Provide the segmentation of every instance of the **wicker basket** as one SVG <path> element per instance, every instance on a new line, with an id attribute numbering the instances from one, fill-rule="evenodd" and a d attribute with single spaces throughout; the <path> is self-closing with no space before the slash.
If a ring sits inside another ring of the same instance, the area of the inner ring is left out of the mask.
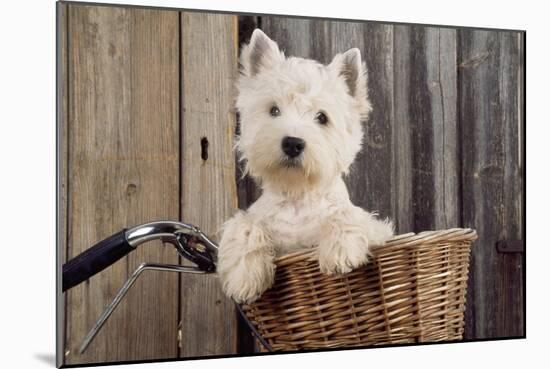
<path id="1" fill-rule="evenodd" d="M 449 230 L 414 233 L 397 236 L 383 246 L 374 249 L 374 259 L 368 265 L 342 276 L 328 276 L 320 273 L 314 250 L 286 255 L 276 260 L 277 269 L 275 285 L 257 301 L 248 305 L 243 305 L 242 309 L 261 338 L 273 351 L 379 345 L 386 344 L 457 340 L 462 339 L 464 323 L 463 319 L 468 275 L 470 249 L 473 241 L 477 238 L 475 231 L 470 229 L 449 229 Z"/>

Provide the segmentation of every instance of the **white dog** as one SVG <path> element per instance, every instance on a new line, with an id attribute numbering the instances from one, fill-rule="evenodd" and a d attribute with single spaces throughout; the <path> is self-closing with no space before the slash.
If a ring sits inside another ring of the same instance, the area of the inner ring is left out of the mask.
<path id="1" fill-rule="evenodd" d="M 315 61 L 294 57 L 285 58 L 276 43 L 256 28 L 249 43 L 242 50 L 240 61 L 242 72 L 237 84 L 238 96 L 236 104 L 241 120 L 241 134 L 236 145 L 241 158 L 246 161 L 246 169 L 262 187 L 262 196 L 245 212 L 239 212 L 223 225 L 218 258 L 218 271 L 224 292 L 238 302 L 252 302 L 273 284 L 275 270 L 274 259 L 283 254 L 303 248 L 317 247 L 320 269 L 327 274 L 346 273 L 368 262 L 369 245 L 382 244 L 394 235 L 392 222 L 378 220 L 375 216 L 352 204 L 342 177 L 348 170 L 361 147 L 363 134 L 361 121 L 366 118 L 371 108 L 367 97 L 366 68 L 361 59 L 360 51 L 355 48 L 336 56 L 327 67 Z"/>

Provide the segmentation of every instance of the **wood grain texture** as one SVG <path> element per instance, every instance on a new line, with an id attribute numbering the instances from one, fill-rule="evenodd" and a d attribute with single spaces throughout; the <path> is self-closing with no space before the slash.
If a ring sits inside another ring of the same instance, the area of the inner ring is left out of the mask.
<path id="1" fill-rule="evenodd" d="M 394 219 L 398 233 L 463 226 L 476 228 L 483 236 L 474 251 L 472 266 L 478 271 L 471 274 L 466 317 L 466 338 L 501 337 L 523 333 L 523 256 L 519 254 L 497 255 L 494 245 L 499 239 L 522 239 L 523 195 L 521 145 L 523 96 L 522 63 L 523 48 L 521 34 L 516 32 L 485 32 L 485 36 L 465 29 L 459 42 L 459 30 L 447 28 L 313 20 L 266 16 L 261 18 L 262 29 L 288 54 L 316 59 L 327 64 L 336 52 L 344 51 L 351 47 L 359 47 L 368 66 L 369 90 L 374 112 L 366 123 L 363 151 L 358 156 L 346 181 L 354 203 Z"/>
<path id="2" fill-rule="evenodd" d="M 395 164 L 392 154 L 393 150 L 394 107 L 393 38 L 393 26 L 373 23 L 364 23 L 362 27 L 362 31 L 357 38 L 349 40 L 351 48 L 353 44 L 363 46 L 361 52 L 367 67 L 369 97 L 373 108 L 370 116 L 365 123 L 365 130 L 363 142 L 363 149 L 358 155 L 355 162 L 352 166 L 350 175 L 347 181 L 351 199 L 355 204 L 368 210 L 378 212 L 381 217 L 392 217 L 395 199 L 391 187 L 393 183 L 393 168 Z"/>
<path id="3" fill-rule="evenodd" d="M 410 55 L 414 50 L 410 38 L 411 31 L 410 26 L 403 26 L 395 25 L 394 30 L 394 111 L 393 144 L 393 156 L 395 163 L 393 170 L 393 181 L 392 188 L 394 192 L 393 217 L 397 233 L 406 233 L 414 230 L 413 196 L 413 183 L 411 147 L 411 113 L 410 90 L 415 87 L 410 85 L 411 68 L 416 68 L 411 64 Z"/>
<path id="4" fill-rule="evenodd" d="M 456 114 L 457 94 L 456 59 L 456 30 L 414 26 L 396 26 L 395 35 L 395 66 L 394 71 L 395 101 L 395 121 L 394 142 L 395 174 L 393 187 L 395 192 L 394 212 L 399 232 L 403 232 L 450 228 L 459 226 L 459 165 L 457 145 L 457 118 Z"/>
<path id="5" fill-rule="evenodd" d="M 237 210 L 237 197 L 233 143 L 236 122 L 234 104 L 234 82 L 237 75 L 237 49 L 238 33 L 236 16 L 215 14 L 181 12 L 182 86 L 181 106 L 182 110 L 181 144 L 182 148 L 182 180 L 181 203 L 183 220 L 200 226 L 203 231 L 217 239 L 220 226 Z M 181 280 L 181 331 L 180 356 L 187 357 L 229 354 L 236 353 L 237 344 L 236 315 L 233 302 L 225 296 L 215 275 L 205 276 L 182 275 Z M 208 140 L 208 157 L 205 161 L 201 153 L 201 140 Z"/>
<path id="6" fill-rule="evenodd" d="M 238 196 L 238 205 L 240 209 L 246 209 L 255 201 L 261 196 L 261 190 L 249 174 L 244 174 L 245 167 L 244 162 L 238 160 L 236 155 L 236 177 Z M 261 18 L 253 16 L 240 16 L 238 20 L 239 37 L 238 42 L 239 48 L 239 52 L 245 44 L 249 43 L 253 30 L 259 27 Z M 237 122 L 235 136 L 240 135 L 240 124 L 238 112 L 236 116 Z M 240 338 L 243 335 L 239 335 Z"/>
<path id="7" fill-rule="evenodd" d="M 174 12 L 112 7 L 69 5 L 68 22 L 69 92 L 69 114 L 67 122 L 69 148 L 68 167 L 68 187 L 69 210 L 67 258 L 73 257 L 100 240 L 126 227 L 156 219 L 176 219 L 179 211 L 178 90 L 178 13 Z M 131 272 L 143 261 L 177 263 L 178 258 L 173 249 L 156 243 L 139 249 L 96 276 L 69 291 L 67 295 L 67 310 L 66 363 L 71 364 L 153 359 L 177 357 L 178 280 L 174 274 L 152 273 L 141 278 L 106 324 L 84 355 L 77 355 L 76 350 L 84 336 Z"/>
<path id="8" fill-rule="evenodd" d="M 57 13 L 57 110 L 57 174 L 57 223 L 56 238 L 57 246 L 56 253 L 57 271 L 56 282 L 59 287 L 56 291 L 56 367 L 64 364 L 65 320 L 66 297 L 61 291 L 61 281 L 62 275 L 60 266 L 66 262 L 67 240 L 67 224 L 68 220 L 67 213 L 68 202 L 67 198 L 68 194 L 67 186 L 68 176 L 68 131 L 67 127 L 68 109 L 68 62 L 67 58 L 68 52 L 68 18 L 67 14 L 68 8 L 67 4 L 57 3 L 56 9 Z"/>
<path id="9" fill-rule="evenodd" d="M 480 237 L 472 256 L 469 313 L 474 318 L 467 336 L 485 338 L 524 335 L 523 310 L 523 254 L 504 254 L 496 252 L 496 242 L 505 239 L 522 239 L 522 173 L 519 142 L 519 133 L 522 129 L 521 81 L 522 71 L 521 34 L 516 32 L 498 32 L 467 30 L 459 30 L 459 116 L 461 129 L 463 198 L 463 218 L 465 226 L 476 228 Z"/>
<path id="10" fill-rule="evenodd" d="M 426 52 L 427 80 L 430 102 L 433 139 L 431 160 L 434 172 L 433 179 L 433 229 L 442 229 L 458 227 L 460 222 L 460 195 L 459 191 L 460 181 L 460 159 L 458 151 L 459 141 L 457 133 L 458 120 L 457 115 L 457 74 L 456 51 L 456 30 L 443 28 L 426 28 L 425 44 Z"/>
<path id="11" fill-rule="evenodd" d="M 237 76 L 238 42 L 247 41 L 255 25 L 261 27 L 288 55 L 313 58 L 327 64 L 336 53 L 358 46 L 368 69 L 369 90 L 374 110 L 365 125 L 364 147 L 346 180 L 354 203 L 395 220 L 398 233 L 459 226 L 476 228 L 480 237 L 473 249 L 466 312 L 466 339 L 524 335 L 523 307 L 524 257 L 519 253 L 497 253 L 496 241 L 523 238 L 523 103 L 523 37 L 521 33 L 301 19 L 272 16 L 239 18 L 231 15 L 61 4 L 60 27 L 59 178 L 59 256 L 62 262 L 122 228 L 156 219 L 178 219 L 195 224 L 217 239 L 219 227 L 238 208 L 247 208 L 260 194 L 251 178 L 240 179 L 232 147 L 236 124 L 234 80 Z M 156 243 L 143 248 L 64 295 L 66 306 L 64 340 L 65 364 L 219 355 L 254 351 L 249 331 L 238 323 L 232 302 L 225 298 L 215 277 L 153 273 L 143 276 L 83 356 L 76 355 L 76 347 L 130 273 L 142 261 L 177 263 L 179 258 L 171 247 Z M 208 140 L 208 158 L 203 160 L 201 140 Z"/>
<path id="12" fill-rule="evenodd" d="M 410 154 L 412 158 L 412 185 L 413 189 L 412 200 L 413 230 L 419 230 L 434 229 L 433 213 L 434 205 L 434 195 L 435 190 L 433 160 L 433 138 L 432 103 L 427 74 L 428 70 L 427 62 L 428 58 L 426 47 L 426 33 L 424 27 L 410 27 L 410 52 L 409 56 L 411 64 L 409 77 L 409 118 L 411 141 L 411 149 Z"/>
<path id="13" fill-rule="evenodd" d="M 279 46 L 280 50 L 284 52 L 286 56 L 313 57 L 312 52 L 312 47 L 315 36 L 312 30 L 312 26 L 313 20 L 289 18 L 282 17 L 265 16 L 261 18 L 261 28 L 271 39 L 275 40 Z"/>

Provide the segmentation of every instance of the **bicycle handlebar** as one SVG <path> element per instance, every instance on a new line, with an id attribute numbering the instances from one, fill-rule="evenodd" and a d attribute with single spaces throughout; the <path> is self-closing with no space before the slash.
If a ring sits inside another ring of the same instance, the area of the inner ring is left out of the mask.
<path id="1" fill-rule="evenodd" d="M 69 261 L 63 265 L 62 272 L 63 276 L 62 287 L 63 292 L 77 285 L 103 270 L 134 250 L 136 249 L 128 243 L 125 234 L 125 229 L 101 241 Z"/>
<path id="2" fill-rule="evenodd" d="M 140 225 L 127 230 L 123 230 L 101 241 L 64 264 L 62 268 L 62 288 L 63 292 L 77 285 L 103 270 L 134 250 L 140 245 L 146 242 L 159 239 L 173 244 L 180 255 L 197 264 L 200 269 L 206 272 L 214 272 L 218 247 L 216 243 L 210 239 L 197 227 L 186 223 L 170 221 L 158 221 Z M 205 247 L 197 247 L 201 244 Z"/>

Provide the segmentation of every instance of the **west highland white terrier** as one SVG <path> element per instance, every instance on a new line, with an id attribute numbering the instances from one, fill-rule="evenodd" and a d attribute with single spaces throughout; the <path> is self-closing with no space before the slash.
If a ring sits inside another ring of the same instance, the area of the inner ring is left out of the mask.
<path id="1" fill-rule="evenodd" d="M 393 236 L 393 224 L 388 220 L 378 220 L 376 216 L 352 204 L 343 178 L 361 148 L 363 135 L 362 123 L 371 109 L 367 94 L 366 67 L 357 48 L 335 56 L 329 65 L 323 65 L 313 60 L 285 56 L 274 42 L 257 28 L 253 33 L 249 44 L 243 47 L 240 58 L 241 74 L 237 83 L 238 94 L 236 106 L 240 114 L 241 133 L 236 146 L 240 159 L 246 162 L 246 171 L 261 185 L 262 195 L 247 211 L 240 211 L 223 225 L 218 258 L 218 272 L 224 292 L 236 301 L 251 303 L 273 284 L 275 272 L 274 259 L 278 256 L 305 248 L 317 247 L 320 270 L 328 274 L 344 274 L 368 262 L 369 246 L 382 244 Z"/>

